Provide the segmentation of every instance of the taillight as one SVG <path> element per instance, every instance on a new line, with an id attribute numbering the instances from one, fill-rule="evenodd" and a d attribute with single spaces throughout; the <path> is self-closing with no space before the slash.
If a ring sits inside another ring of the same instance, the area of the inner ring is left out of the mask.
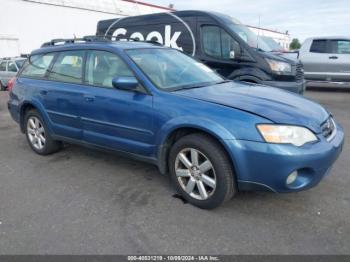
<path id="1" fill-rule="evenodd" d="M 8 81 L 7 88 L 8 91 L 11 92 L 13 88 L 16 81 L 16 78 L 14 77 L 12 78 Z"/>

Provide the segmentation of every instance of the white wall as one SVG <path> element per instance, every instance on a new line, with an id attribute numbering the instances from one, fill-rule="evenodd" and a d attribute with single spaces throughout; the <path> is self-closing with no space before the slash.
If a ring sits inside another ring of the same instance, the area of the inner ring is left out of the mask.
<path id="1" fill-rule="evenodd" d="M 0 57 L 8 57 L 17 56 L 20 52 L 19 43 L 19 39 L 4 35 L 0 35 Z"/>
<path id="2" fill-rule="evenodd" d="M 34 49 L 39 48 L 43 42 L 56 38 L 73 38 L 75 34 L 77 37 L 87 35 L 92 35 L 96 33 L 96 26 L 98 21 L 102 19 L 108 19 L 117 17 L 116 15 L 77 9 L 29 2 L 18 0 L 0 0 L 0 35 L 6 35 L 19 39 L 20 53 L 29 53 Z M 7 55 L 6 50 L 1 50 L 2 56 L 13 56 L 12 52 Z"/>

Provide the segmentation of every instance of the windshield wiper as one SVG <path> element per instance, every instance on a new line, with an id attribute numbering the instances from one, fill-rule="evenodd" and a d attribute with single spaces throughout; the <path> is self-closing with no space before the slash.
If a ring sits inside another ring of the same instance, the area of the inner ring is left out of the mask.
<path id="1" fill-rule="evenodd" d="M 182 86 L 178 87 L 174 90 L 172 91 L 177 91 L 187 89 L 191 89 L 204 87 L 209 86 L 213 84 L 215 84 L 215 81 L 214 83 L 212 82 L 210 83 L 202 83 L 191 85 Z"/>
<path id="2" fill-rule="evenodd" d="M 173 91 L 177 91 L 186 89 L 190 89 L 206 87 L 212 85 L 221 84 L 233 81 L 231 80 L 221 80 L 223 81 L 214 82 L 198 83 L 200 84 L 191 85 L 181 86 L 173 90 Z"/>

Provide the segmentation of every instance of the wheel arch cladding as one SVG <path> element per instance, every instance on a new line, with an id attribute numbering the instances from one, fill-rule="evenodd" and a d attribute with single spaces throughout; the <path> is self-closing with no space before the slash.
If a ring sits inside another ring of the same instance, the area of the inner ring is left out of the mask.
<path id="1" fill-rule="evenodd" d="M 52 131 L 48 116 L 44 109 L 40 103 L 35 101 L 25 101 L 21 104 L 20 108 L 19 113 L 20 111 L 20 124 L 21 132 L 24 133 L 25 131 L 25 125 L 24 120 L 25 122 L 25 116 L 28 111 L 33 110 L 37 110 L 40 115 L 43 119 L 44 123 L 48 128 L 48 129 L 51 133 Z"/>
<path id="2" fill-rule="evenodd" d="M 232 158 L 231 154 L 229 154 L 227 146 L 223 140 L 215 133 L 209 131 L 205 129 L 198 127 L 186 126 L 183 126 L 172 129 L 165 138 L 162 144 L 159 145 L 158 150 L 158 167 L 161 173 L 164 174 L 168 173 L 169 169 L 168 162 L 169 155 L 172 145 L 181 138 L 188 135 L 193 134 L 201 134 L 209 137 L 215 141 L 218 145 L 222 147 L 228 158 L 231 166 L 234 173 L 236 173 L 235 164 Z"/>
<path id="3" fill-rule="evenodd" d="M 22 104 L 20 108 L 20 128 L 22 133 L 26 132 L 25 131 L 25 122 L 24 124 L 25 119 L 24 118 L 28 111 L 33 110 L 37 110 L 37 109 L 32 103 L 26 102 Z"/>

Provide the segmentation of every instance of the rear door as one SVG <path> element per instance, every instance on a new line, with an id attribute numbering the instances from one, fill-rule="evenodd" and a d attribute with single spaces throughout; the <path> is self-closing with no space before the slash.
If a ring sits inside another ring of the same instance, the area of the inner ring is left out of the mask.
<path id="1" fill-rule="evenodd" d="M 77 140 L 82 139 L 82 131 L 80 117 L 80 110 L 83 100 L 83 95 L 85 87 L 83 85 L 83 68 L 85 53 L 85 51 L 79 50 L 72 51 L 66 51 L 58 52 L 55 57 L 55 60 L 47 75 L 48 80 L 41 86 L 40 97 L 52 123 L 54 134 Z"/>
<path id="2" fill-rule="evenodd" d="M 82 107 L 81 116 L 83 131 L 83 138 L 87 142 L 101 146 L 146 156 L 150 156 L 154 153 L 153 138 L 154 140 L 153 119 L 153 97 L 140 85 L 137 91 L 128 91 L 116 89 L 112 86 L 112 80 L 114 77 L 129 76 L 134 76 L 134 74 L 120 57 L 116 54 L 104 51 L 98 51 L 92 50 L 88 52 L 86 66 L 85 79 L 87 86 L 84 91 L 84 102 Z"/>
<path id="3" fill-rule="evenodd" d="M 332 54 L 328 57 L 331 61 L 329 65 L 328 71 L 329 77 L 330 77 L 332 81 L 350 81 L 350 40 L 344 39 L 338 39 L 336 40 L 330 40 L 329 43 L 329 49 L 331 53 Z"/>

